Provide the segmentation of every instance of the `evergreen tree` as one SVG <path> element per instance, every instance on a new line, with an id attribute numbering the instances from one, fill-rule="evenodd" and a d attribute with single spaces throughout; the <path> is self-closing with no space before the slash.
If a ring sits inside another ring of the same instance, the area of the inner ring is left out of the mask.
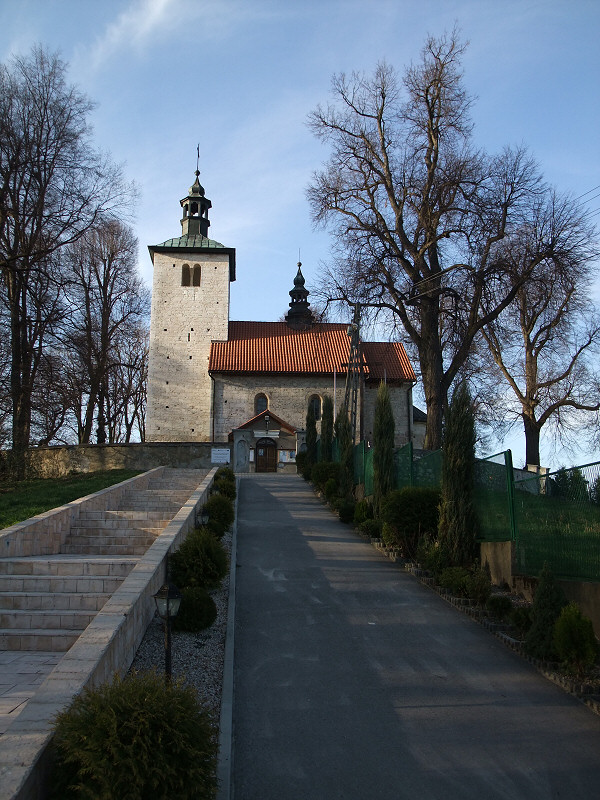
<path id="1" fill-rule="evenodd" d="M 306 420 L 306 456 L 305 463 L 310 466 L 316 462 L 317 450 L 317 436 L 316 421 L 313 407 L 310 403 L 307 413 Z"/>
<path id="2" fill-rule="evenodd" d="M 325 395 L 323 399 L 323 407 L 321 425 L 321 460 L 325 462 L 330 462 L 332 458 L 333 424 L 334 426 L 333 413 L 333 402 L 330 396 Z"/>
<path id="3" fill-rule="evenodd" d="M 444 438 L 439 533 L 440 542 L 446 547 L 453 565 L 469 567 L 476 558 L 476 541 L 478 526 L 473 503 L 474 470 L 475 458 L 475 425 L 471 397 L 464 381 L 455 388 L 446 416 Z"/>
<path id="4" fill-rule="evenodd" d="M 557 656 L 553 642 L 554 626 L 567 602 L 563 591 L 553 574 L 547 562 L 545 562 L 541 571 L 531 610 L 532 625 L 527 634 L 524 645 L 525 652 L 532 656 L 541 659 L 555 660 Z"/>
<path id="5" fill-rule="evenodd" d="M 335 422 L 335 433 L 339 448 L 341 469 L 340 470 L 340 495 L 345 498 L 351 498 L 354 483 L 353 448 L 350 425 L 346 409 L 342 408 L 338 413 Z"/>
<path id="6" fill-rule="evenodd" d="M 374 447 L 373 460 L 374 482 L 374 505 L 376 514 L 379 514 L 382 502 L 386 495 L 392 490 L 394 482 L 394 434 L 395 428 L 389 390 L 386 384 L 382 382 L 379 387 L 375 406 L 374 427 Z"/>

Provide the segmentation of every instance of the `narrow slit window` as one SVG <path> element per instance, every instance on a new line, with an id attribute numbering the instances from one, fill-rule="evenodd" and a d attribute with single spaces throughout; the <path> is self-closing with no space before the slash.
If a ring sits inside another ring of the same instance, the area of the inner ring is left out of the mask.
<path id="1" fill-rule="evenodd" d="M 199 266 L 194 266 L 193 271 L 193 286 L 195 287 L 199 287 L 201 282 L 201 267 Z"/>
<path id="2" fill-rule="evenodd" d="M 181 285 L 184 286 L 190 286 L 191 277 L 189 264 L 188 266 L 187 264 L 182 266 L 182 270 Z"/>

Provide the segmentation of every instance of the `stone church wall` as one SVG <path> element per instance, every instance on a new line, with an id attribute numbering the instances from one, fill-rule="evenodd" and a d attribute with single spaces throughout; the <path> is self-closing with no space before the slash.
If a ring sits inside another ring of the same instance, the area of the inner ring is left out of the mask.
<path id="1" fill-rule="evenodd" d="M 388 385 L 394 420 L 395 428 L 394 445 L 399 448 L 408 442 L 410 437 L 409 424 L 409 408 L 412 412 L 412 395 L 410 384 L 402 386 Z M 373 443 L 375 407 L 379 384 L 367 384 L 364 391 L 363 412 L 363 438 Z"/>
<path id="2" fill-rule="evenodd" d="M 309 400 L 314 395 L 318 395 L 322 400 L 327 393 L 333 398 L 333 382 L 331 377 L 285 375 L 243 376 L 215 375 L 214 404 L 216 411 L 214 426 L 214 441 L 225 441 L 230 431 L 238 427 L 255 416 L 255 397 L 261 393 L 267 395 L 269 411 L 297 429 L 305 429 Z M 338 382 L 336 393 L 336 401 L 339 408 L 343 401 L 344 385 Z M 320 421 L 316 428 L 320 429 Z"/>

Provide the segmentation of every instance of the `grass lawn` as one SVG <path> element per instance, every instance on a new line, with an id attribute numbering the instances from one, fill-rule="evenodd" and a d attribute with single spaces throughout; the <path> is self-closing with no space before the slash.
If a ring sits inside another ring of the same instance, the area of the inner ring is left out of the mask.
<path id="1" fill-rule="evenodd" d="M 40 479 L 21 481 L 1 481 L 0 486 L 0 529 L 4 528 L 46 511 L 93 493 L 139 474 L 140 470 L 115 470 L 70 476 L 56 479 Z"/>

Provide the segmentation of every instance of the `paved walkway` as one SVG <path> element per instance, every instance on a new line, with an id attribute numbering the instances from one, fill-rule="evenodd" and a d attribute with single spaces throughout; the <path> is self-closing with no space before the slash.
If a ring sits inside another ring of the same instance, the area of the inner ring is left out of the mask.
<path id="1" fill-rule="evenodd" d="M 554 798 L 594 800 L 600 796 L 600 718 L 545 679 L 481 627 L 449 605 L 342 525 L 314 496 L 309 487 L 297 476 L 251 475 L 239 481 L 235 658 L 233 793 L 236 800 L 396 800 L 403 798 L 451 800 L 547 800 Z"/>

